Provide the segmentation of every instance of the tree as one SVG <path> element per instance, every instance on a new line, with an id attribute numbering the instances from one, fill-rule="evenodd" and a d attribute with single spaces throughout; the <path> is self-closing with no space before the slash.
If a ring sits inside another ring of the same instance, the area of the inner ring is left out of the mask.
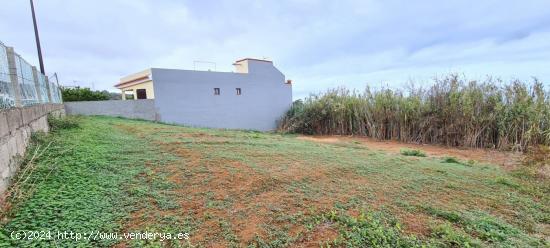
<path id="1" fill-rule="evenodd" d="M 108 100 L 112 97 L 111 96 L 108 91 L 93 91 L 89 88 L 82 88 L 78 87 L 74 88 L 65 88 L 63 87 L 61 88 L 63 100 L 64 102 L 79 101 L 99 101 Z"/>

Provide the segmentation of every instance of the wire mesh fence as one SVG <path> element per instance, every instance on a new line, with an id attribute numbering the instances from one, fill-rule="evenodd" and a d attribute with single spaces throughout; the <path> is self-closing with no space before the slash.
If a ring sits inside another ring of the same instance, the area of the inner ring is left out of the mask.
<path id="1" fill-rule="evenodd" d="M 53 103 L 62 103 L 62 97 L 61 93 L 60 88 L 57 84 L 53 82 L 53 79 L 50 84 L 51 101 Z M 57 75 L 54 75 L 56 83 L 58 81 L 57 79 Z"/>
<path id="2" fill-rule="evenodd" d="M 15 93 L 10 78 L 9 66 L 8 62 L 7 51 L 7 47 L 0 42 L 0 108 L 10 108 L 15 106 Z"/>
<path id="3" fill-rule="evenodd" d="M 0 41 L 0 109 L 5 109 L 20 106 L 28 106 L 36 104 L 53 103 L 62 103 L 60 89 L 57 83 L 57 75 L 55 78 L 56 83 L 48 79 L 48 77 L 39 72 L 30 64 L 19 55 L 13 51 L 13 48 L 7 47 Z"/>
<path id="4" fill-rule="evenodd" d="M 40 73 L 36 73 L 37 77 L 37 81 L 38 83 L 37 88 L 41 97 L 41 103 L 48 103 L 50 102 L 49 91 L 48 83 L 49 83 L 45 75 L 44 75 Z"/>
<path id="5" fill-rule="evenodd" d="M 17 81 L 19 86 L 21 101 L 21 105 L 26 106 L 33 105 L 39 103 L 38 95 L 36 90 L 36 86 L 34 82 L 32 66 L 23 59 L 20 55 L 15 54 L 15 58 L 17 73 Z"/>

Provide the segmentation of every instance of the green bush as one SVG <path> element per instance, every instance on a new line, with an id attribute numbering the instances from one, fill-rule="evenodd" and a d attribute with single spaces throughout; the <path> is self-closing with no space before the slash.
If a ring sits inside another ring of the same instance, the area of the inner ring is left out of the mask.
<path id="1" fill-rule="evenodd" d="M 88 88 L 83 88 L 78 87 L 74 88 L 61 88 L 62 96 L 64 102 L 79 101 L 97 101 L 108 100 L 111 98 L 111 94 L 107 91 L 92 91 L 92 90 Z"/>
<path id="2" fill-rule="evenodd" d="M 402 149 L 400 152 L 402 155 L 409 156 L 426 157 L 426 155 L 423 151 L 412 149 Z"/>

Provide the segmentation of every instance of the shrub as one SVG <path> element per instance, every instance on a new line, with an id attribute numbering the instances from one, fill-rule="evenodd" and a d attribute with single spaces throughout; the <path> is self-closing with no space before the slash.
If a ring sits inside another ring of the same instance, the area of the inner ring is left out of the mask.
<path id="1" fill-rule="evenodd" d="M 61 117 L 63 118 L 52 116 L 54 115 L 48 115 L 48 118 L 47 118 L 49 126 L 51 131 L 55 131 L 57 130 L 75 128 L 79 127 L 78 121 L 77 117 L 71 116 Z"/>
<path id="2" fill-rule="evenodd" d="M 88 88 L 83 88 L 78 87 L 74 88 L 61 88 L 62 96 L 64 102 L 79 101 L 97 101 L 108 100 L 111 98 L 111 94 L 107 91 L 92 91 L 92 90 Z"/>
<path id="3" fill-rule="evenodd" d="M 402 149 L 400 152 L 402 155 L 409 156 L 426 157 L 426 155 L 423 151 L 412 149 Z"/>

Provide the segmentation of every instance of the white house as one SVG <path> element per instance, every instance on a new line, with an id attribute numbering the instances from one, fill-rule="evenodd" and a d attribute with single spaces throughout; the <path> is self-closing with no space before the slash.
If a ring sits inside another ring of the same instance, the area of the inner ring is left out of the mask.
<path id="1" fill-rule="evenodd" d="M 247 58 L 236 61 L 234 64 L 236 72 L 220 72 L 152 68 L 125 77 L 115 86 L 122 91 L 124 99 L 131 95 L 133 99 L 154 99 L 154 103 L 157 113 L 157 119 L 164 122 L 201 127 L 265 130 L 275 129 L 277 120 L 282 116 L 292 103 L 292 86 L 290 82 L 285 81 L 285 76 L 274 66 L 272 61 Z"/>

